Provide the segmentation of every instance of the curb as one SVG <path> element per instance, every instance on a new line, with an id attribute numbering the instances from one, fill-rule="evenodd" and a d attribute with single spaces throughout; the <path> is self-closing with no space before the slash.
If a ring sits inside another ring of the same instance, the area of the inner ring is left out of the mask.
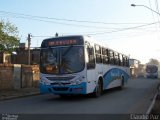
<path id="1" fill-rule="evenodd" d="M 33 92 L 35 93 L 22 94 L 18 95 L 8 96 L 0 98 L 0 101 L 9 100 L 19 98 L 31 96 L 40 95 L 40 92 Z"/>

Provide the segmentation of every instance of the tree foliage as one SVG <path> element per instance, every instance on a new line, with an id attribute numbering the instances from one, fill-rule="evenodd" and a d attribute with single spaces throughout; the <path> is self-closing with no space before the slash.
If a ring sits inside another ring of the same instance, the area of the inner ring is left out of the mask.
<path id="1" fill-rule="evenodd" d="M 1 20 L 0 23 L 0 52 L 10 52 L 14 51 L 15 48 L 18 47 L 20 39 L 19 41 L 18 32 L 17 26 L 16 28 L 12 23 L 8 22 L 5 23 L 5 22 Z"/>
<path id="2" fill-rule="evenodd" d="M 158 60 L 156 59 L 151 58 L 147 64 L 155 65 L 159 65 L 160 64 Z"/>

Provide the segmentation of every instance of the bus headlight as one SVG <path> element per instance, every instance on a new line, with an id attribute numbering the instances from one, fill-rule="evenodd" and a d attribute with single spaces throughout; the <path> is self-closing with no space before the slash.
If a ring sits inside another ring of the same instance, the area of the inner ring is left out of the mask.
<path id="1" fill-rule="evenodd" d="M 76 85 L 81 84 L 82 80 L 81 78 L 77 78 L 79 79 L 75 79 L 70 81 L 72 85 Z"/>
<path id="2" fill-rule="evenodd" d="M 41 77 L 40 83 L 41 83 L 45 85 L 50 85 L 50 81 L 45 77 Z"/>

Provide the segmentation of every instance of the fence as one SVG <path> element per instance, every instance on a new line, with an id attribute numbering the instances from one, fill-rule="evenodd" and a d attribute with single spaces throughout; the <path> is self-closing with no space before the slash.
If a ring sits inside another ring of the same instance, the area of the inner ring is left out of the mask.
<path id="1" fill-rule="evenodd" d="M 37 65 L 28 65 L 12 64 L 0 64 L 0 90 L 4 90 L 8 89 L 6 90 L 17 89 L 33 87 L 38 87 L 39 81 L 40 77 L 39 79 L 40 72 L 39 71 L 39 66 Z"/>

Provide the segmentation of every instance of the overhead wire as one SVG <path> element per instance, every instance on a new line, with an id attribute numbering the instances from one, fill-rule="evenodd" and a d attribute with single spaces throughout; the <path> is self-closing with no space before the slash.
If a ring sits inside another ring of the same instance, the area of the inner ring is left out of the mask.
<path id="1" fill-rule="evenodd" d="M 80 25 L 67 23 L 57 22 L 45 20 L 43 19 L 50 19 L 63 20 L 68 21 L 83 22 L 97 23 L 106 24 L 114 24 L 112 23 L 97 22 L 91 21 L 80 21 L 68 19 L 51 18 L 47 17 L 35 16 L 24 14 L 9 12 L 4 11 L 0 11 L 0 13 L 5 13 L 5 15 L 10 15 L 16 18 L 22 18 L 32 20 L 36 20 L 46 22 L 58 24 L 73 26 L 80 27 L 85 27 L 104 29 L 114 29 L 110 31 L 102 31 L 93 33 L 93 32 L 86 35 L 97 35 L 109 33 L 113 33 L 123 31 L 134 29 L 135 29 L 151 25 L 159 23 L 159 22 L 150 23 L 137 26 L 125 28 L 112 28 L 100 27 L 96 26 Z M 125 24 L 132 24 L 130 23 L 122 23 Z M 121 23 L 116 23 L 119 24 L 123 24 Z"/>
<path id="2" fill-rule="evenodd" d="M 124 31 L 138 28 L 148 26 L 159 23 L 160 22 L 155 22 L 151 23 L 143 25 L 131 27 L 121 29 L 108 32 L 104 32 L 92 34 L 88 34 L 91 35 L 96 35 L 101 34 L 112 33 Z"/>
<path id="3" fill-rule="evenodd" d="M 21 16 L 11 15 L 15 18 L 20 18 L 24 19 L 33 20 L 44 22 L 56 24 L 64 25 L 78 27 L 82 27 L 91 28 L 104 29 L 118 29 L 116 28 L 110 28 L 104 27 L 94 26 L 84 25 L 72 24 L 68 23 L 60 22 L 51 21 L 42 19 L 32 18 L 28 17 L 30 18 L 23 16 Z"/>
<path id="4" fill-rule="evenodd" d="M 9 14 L 23 16 L 33 18 L 47 19 L 52 20 L 56 20 L 60 21 L 58 20 L 71 22 L 86 23 L 92 23 L 96 24 L 94 23 L 99 24 L 108 24 L 106 25 L 111 24 L 115 24 L 113 25 L 117 24 L 115 25 L 120 24 L 148 24 L 146 23 L 113 23 L 109 22 L 111 23 L 97 21 L 93 21 L 79 20 L 70 19 L 58 18 L 50 17 L 38 16 L 25 14 L 19 13 L 10 12 L 4 11 L 0 11 L 0 13 Z"/>

